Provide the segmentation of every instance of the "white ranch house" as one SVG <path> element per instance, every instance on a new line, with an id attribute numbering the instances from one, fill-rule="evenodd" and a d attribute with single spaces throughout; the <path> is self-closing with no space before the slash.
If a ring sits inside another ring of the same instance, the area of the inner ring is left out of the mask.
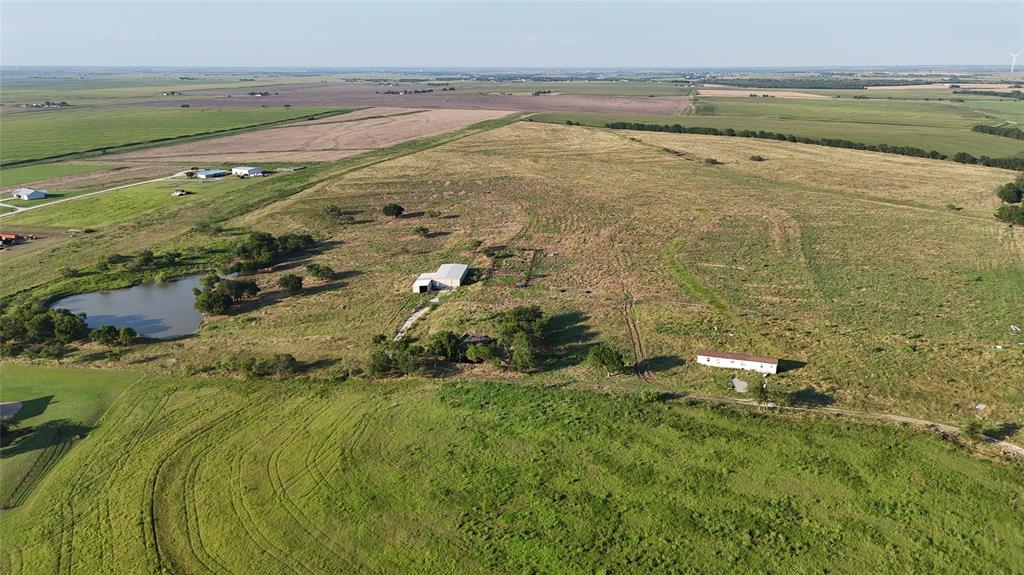
<path id="1" fill-rule="evenodd" d="M 413 284 L 412 289 L 413 293 L 425 293 L 429 291 L 438 290 L 454 289 L 461 286 L 468 272 L 468 266 L 463 264 L 442 264 L 436 272 L 420 274 Z"/>
<path id="2" fill-rule="evenodd" d="M 47 195 L 47 190 L 43 189 L 23 188 L 18 188 L 12 192 L 12 198 L 23 200 L 33 200 L 45 198 Z"/>
<path id="3" fill-rule="evenodd" d="M 696 363 L 713 367 L 745 370 L 768 374 L 777 374 L 779 359 L 740 353 L 724 352 L 707 349 L 699 349 L 697 353 Z"/>

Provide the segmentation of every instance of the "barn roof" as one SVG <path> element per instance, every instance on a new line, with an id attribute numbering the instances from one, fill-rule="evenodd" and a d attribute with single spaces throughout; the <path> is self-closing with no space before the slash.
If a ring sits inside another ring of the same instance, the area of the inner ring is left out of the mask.
<path id="1" fill-rule="evenodd" d="M 442 264 L 435 273 L 435 277 L 440 278 L 457 280 L 461 280 L 464 276 L 468 269 L 468 266 L 464 264 Z"/>
<path id="2" fill-rule="evenodd" d="M 758 356 L 741 353 L 725 352 L 704 348 L 697 351 L 698 356 L 712 357 L 724 359 L 729 359 L 743 361 L 755 362 L 778 365 L 778 359 L 762 356 Z"/>

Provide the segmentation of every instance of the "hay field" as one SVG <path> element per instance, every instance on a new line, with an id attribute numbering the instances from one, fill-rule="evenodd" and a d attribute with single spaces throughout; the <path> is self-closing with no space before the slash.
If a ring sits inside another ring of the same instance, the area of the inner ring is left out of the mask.
<path id="1" fill-rule="evenodd" d="M 343 365 L 361 365 L 370 336 L 394 331 L 425 297 L 408 294 L 411 278 L 448 260 L 495 270 L 495 278 L 442 298 L 442 304 L 412 330 L 417 338 L 439 329 L 487 332 L 495 312 L 513 304 L 538 303 L 556 317 L 559 329 L 543 379 L 623 387 L 636 383 L 625 377 L 595 383 L 578 364 L 590 343 L 602 338 L 632 351 L 631 323 L 642 341 L 641 354 L 664 389 L 724 392 L 727 373 L 692 365 L 693 350 L 706 346 L 761 353 L 809 363 L 776 379 L 780 390 L 817 389 L 841 406 L 888 410 L 956 422 L 970 415 L 975 402 L 986 403 L 991 424 L 1024 419 L 1018 385 L 1024 369 L 1024 355 L 1008 325 L 1023 323 L 1022 233 L 995 222 L 993 189 L 1014 176 L 1009 172 L 959 164 L 779 142 L 651 133 L 632 133 L 521 122 L 333 178 L 229 222 L 236 228 L 311 232 L 337 245 L 306 260 L 327 264 L 346 275 L 338 284 L 212 321 L 196 337 L 137 351 L 136 359 L 164 367 L 211 365 L 221 353 L 289 352 L 304 360 L 335 359 Z M 484 246 L 542 250 L 529 288 L 512 288 L 523 272 L 516 258 L 494 262 L 480 251 Z M 414 215 L 396 220 L 379 215 L 380 206 L 395 200 Z M 328 204 L 354 213 L 354 223 L 335 222 L 323 212 Z M 259 278 L 273 292 L 276 273 Z M 427 238 L 413 234 L 416 225 L 430 228 Z"/>
<path id="2" fill-rule="evenodd" d="M 149 162 L 193 162 L 234 163 L 334 161 L 370 150 L 391 146 L 399 143 L 458 129 L 479 122 L 506 116 L 509 112 L 489 110 L 425 110 L 386 108 L 363 110 L 350 114 L 298 123 L 230 136 L 132 152 L 113 157 L 117 159 Z"/>
<path id="3" fill-rule="evenodd" d="M 766 89 L 742 89 L 722 87 L 716 87 L 708 83 L 707 87 L 699 88 L 698 95 L 708 97 L 744 97 L 759 96 L 767 94 L 773 97 L 781 98 L 804 99 L 830 99 L 828 95 L 806 92 Z"/>
<path id="4" fill-rule="evenodd" d="M 835 572 L 910 570 L 917 572 L 967 573 L 1012 571 L 1022 561 L 1021 468 L 973 459 L 938 438 L 897 428 L 801 418 L 781 419 L 745 412 L 644 402 L 579 391 L 481 382 L 321 385 L 298 382 L 245 383 L 150 377 L 132 387 L 51 472 L 24 505 L 0 514 L 4 537 L 0 572 L 14 575 L 120 573 L 304 573 L 685 572 L 687 564 L 736 574 L 827 569 Z"/>

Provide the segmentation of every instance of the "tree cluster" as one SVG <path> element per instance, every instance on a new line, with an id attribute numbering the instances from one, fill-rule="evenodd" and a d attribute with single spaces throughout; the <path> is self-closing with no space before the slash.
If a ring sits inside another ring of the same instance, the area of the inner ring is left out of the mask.
<path id="1" fill-rule="evenodd" d="M 133 255 L 111 254 L 104 257 L 97 265 L 98 271 L 106 271 L 118 268 L 134 272 L 152 270 L 175 265 L 179 262 L 182 253 L 174 251 L 157 254 L 150 250 L 143 250 Z"/>
<path id="2" fill-rule="evenodd" d="M 268 377 L 272 376 L 278 379 L 283 379 L 296 374 L 301 370 L 301 365 L 292 354 L 281 353 L 264 357 L 246 356 L 223 356 L 218 363 L 218 369 L 229 372 L 239 372 L 251 377 Z"/>
<path id="3" fill-rule="evenodd" d="M 2 356 L 15 356 L 24 352 L 31 356 L 58 358 L 65 354 L 65 345 L 86 338 L 89 334 L 85 313 L 74 314 L 65 309 L 51 309 L 40 302 L 30 305 L 15 307 L 0 317 L 0 337 L 3 341 Z"/>
<path id="4" fill-rule="evenodd" d="M 220 315 L 226 313 L 233 305 L 242 300 L 253 298 L 261 291 L 254 281 L 242 280 L 233 280 L 221 277 L 215 273 L 211 272 L 201 279 L 200 284 L 202 289 L 193 288 L 195 299 L 194 305 L 195 309 L 203 313 L 214 315 Z"/>
<path id="5" fill-rule="evenodd" d="M 1003 203 L 997 210 L 995 214 L 996 218 L 1007 223 L 1019 225 L 1024 225 L 1024 193 L 1024 175 L 1020 175 L 1015 181 L 1005 184 L 997 189 L 996 194 Z"/>
<path id="6" fill-rule="evenodd" d="M 698 126 L 687 127 L 679 124 L 669 125 L 626 122 L 614 122 L 605 124 L 605 128 L 616 129 L 740 137 L 793 142 L 831 147 L 879 152 L 899 155 L 943 160 L 950 159 L 959 163 L 976 164 L 1007 169 L 1024 170 L 1024 158 L 993 158 L 986 156 L 977 157 L 965 152 L 959 152 L 951 157 L 934 150 L 929 151 L 911 146 L 894 146 L 886 144 L 866 144 L 845 139 L 825 138 L 812 138 L 790 134 L 762 131 L 726 129 Z"/>
<path id="7" fill-rule="evenodd" d="M 1019 128 L 1011 126 L 997 126 L 977 125 L 972 128 L 972 131 L 982 133 L 1017 139 L 1024 140 L 1024 131 Z"/>
<path id="8" fill-rule="evenodd" d="M 120 328 L 110 325 L 104 325 L 91 331 L 90 338 L 93 342 L 110 347 L 119 346 L 129 346 L 135 343 L 138 334 L 133 328 L 126 326 Z"/>
<path id="9" fill-rule="evenodd" d="M 954 90 L 955 95 L 956 94 L 979 95 L 1024 100 L 1024 93 L 1019 90 L 1013 90 L 1009 92 L 1003 92 L 988 90 Z"/>
<path id="10" fill-rule="evenodd" d="M 238 260 L 227 271 L 232 272 L 252 272 L 269 267 L 274 264 L 313 248 L 317 243 L 310 234 L 284 234 L 277 237 L 265 232 L 254 232 L 232 245 L 232 253 Z"/>
<path id="11" fill-rule="evenodd" d="M 506 312 L 499 318 L 497 329 L 499 345 L 510 355 L 509 366 L 514 370 L 524 372 L 536 368 L 537 362 L 538 348 L 545 338 L 548 326 L 548 322 L 539 306 L 520 306 Z"/>

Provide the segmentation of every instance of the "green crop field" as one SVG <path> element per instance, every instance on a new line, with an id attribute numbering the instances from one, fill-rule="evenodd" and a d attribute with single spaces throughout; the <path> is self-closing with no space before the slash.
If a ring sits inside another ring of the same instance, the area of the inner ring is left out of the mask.
<path id="1" fill-rule="evenodd" d="M 44 369 L 15 365 L 4 365 L 1 372 L 0 402 L 22 401 L 22 409 L 13 417 L 19 428 L 14 439 L 6 438 L 0 451 L 0 507 L 7 508 L 23 503 L 37 484 L 73 446 L 77 446 L 117 397 L 142 376 L 128 372 L 107 372 L 69 368 L 65 369 Z M 18 435 L 29 430 L 28 435 Z"/>
<path id="2" fill-rule="evenodd" d="M 133 386 L 48 475 L 27 503 L 0 516 L 4 537 L 2 573 L 302 573 L 690 572 L 694 569 L 731 572 L 882 571 L 973 573 L 980 567 L 1010 573 L 1024 561 L 1020 467 L 975 460 L 934 436 L 883 426 L 866 426 L 674 404 L 646 403 L 582 391 L 481 382 L 323 385 L 298 382 L 247 384 L 151 377 Z"/>
<path id="3" fill-rule="evenodd" d="M 116 166 L 108 164 L 63 162 L 57 163 L 41 164 L 0 170 L 0 187 L 9 187 L 21 185 L 32 182 L 41 181 L 72 175 L 88 173 L 108 169 Z"/>
<path id="4" fill-rule="evenodd" d="M 957 128 L 921 125 L 882 124 L 835 121 L 788 119 L 748 116 L 702 115 L 667 116 L 577 113 L 544 113 L 533 116 L 534 121 L 561 124 L 571 121 L 593 126 L 603 126 L 608 123 L 620 121 L 690 126 L 698 126 L 740 130 L 760 130 L 816 138 L 839 138 L 867 144 L 886 144 L 896 146 L 910 146 L 937 151 L 950 155 L 963 151 L 977 156 L 986 155 L 992 157 L 1024 157 L 1024 144 L 1019 140 L 972 132 L 969 127 L 979 123 L 996 123 L 979 115 L 979 120 L 970 125 Z"/>
<path id="5" fill-rule="evenodd" d="M 4 165 L 118 147 L 244 128 L 305 117 L 330 111 L 324 108 L 173 108 L 169 109 L 109 108 L 94 108 L 46 111 L 0 116 L 0 129 L 4 134 L 0 147 L 0 153 Z"/>

